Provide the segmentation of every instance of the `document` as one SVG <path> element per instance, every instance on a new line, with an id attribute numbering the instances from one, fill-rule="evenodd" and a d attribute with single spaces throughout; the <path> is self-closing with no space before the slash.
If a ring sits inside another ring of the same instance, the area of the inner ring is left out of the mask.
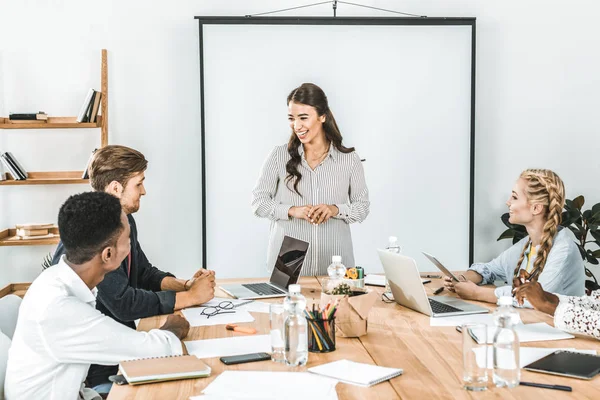
<path id="1" fill-rule="evenodd" d="M 189 354 L 202 359 L 206 358 L 239 355 L 262 352 L 271 353 L 271 342 L 270 335 L 251 335 L 244 336 L 224 338 L 188 341 L 184 341 Z"/>
<path id="2" fill-rule="evenodd" d="M 527 347 L 520 347 L 519 356 L 519 369 L 546 356 L 558 350 L 563 350 L 583 353 L 588 354 L 596 355 L 596 350 L 580 350 L 573 348 L 549 348 Z M 483 367 L 483 361 L 484 347 L 473 349 L 476 355 L 477 364 L 481 367 Z M 487 358 L 487 368 L 493 369 L 493 347 L 488 345 L 487 350 L 488 353 Z M 508 358 L 513 355 L 506 352 L 500 352 L 499 354 L 501 363 L 505 365 L 508 364 Z"/>
<path id="3" fill-rule="evenodd" d="M 542 323 L 522 324 L 517 324 L 514 328 L 520 343 L 528 342 L 547 341 L 569 339 L 575 338 L 574 336 L 561 330 L 551 326 L 546 323 L 540 322 Z M 488 325 L 487 330 L 487 343 L 492 345 L 494 335 L 497 327 Z M 482 343 L 481 335 L 476 330 L 472 330 L 471 335 L 478 343 Z"/>
<path id="4" fill-rule="evenodd" d="M 495 322 L 491 313 L 486 314 L 475 314 L 455 316 L 443 317 L 430 317 L 430 326 L 436 327 L 447 326 L 455 327 L 463 324 L 470 323 L 478 323 L 485 324 L 489 326 L 495 326 Z"/>
<path id="5" fill-rule="evenodd" d="M 187 308 L 182 310 L 182 314 L 188 321 L 192 327 L 201 326 L 223 325 L 227 324 L 236 323 L 252 322 L 255 320 L 249 312 L 235 307 L 231 309 L 224 309 L 214 308 L 221 304 L 220 299 L 214 299 L 199 307 Z M 213 307 L 208 310 L 209 311 L 217 310 L 221 312 L 211 316 L 202 313 L 207 307 Z M 239 302 L 247 302 L 242 300 L 235 300 Z M 229 299 L 225 299 L 225 301 L 230 301 Z"/>
<path id="6" fill-rule="evenodd" d="M 219 400 L 223 399 L 234 400 L 240 399 L 271 400 L 277 400 L 285 398 L 287 400 L 334 400 L 338 399 L 335 387 L 338 381 L 326 377 L 304 372 L 278 372 L 256 371 L 224 371 L 202 391 L 204 395 L 190 398 L 192 400 Z"/>
<path id="7" fill-rule="evenodd" d="M 237 309 L 249 312 L 261 313 L 265 313 L 269 314 L 270 311 L 269 308 L 270 303 L 256 301 L 252 301 L 252 302 L 239 306 Z"/>

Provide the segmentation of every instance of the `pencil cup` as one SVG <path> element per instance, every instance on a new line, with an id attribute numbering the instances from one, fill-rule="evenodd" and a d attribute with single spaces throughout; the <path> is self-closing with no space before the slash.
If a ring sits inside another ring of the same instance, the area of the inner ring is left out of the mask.
<path id="1" fill-rule="evenodd" d="M 335 317 L 328 319 L 324 319 L 318 318 L 314 319 L 307 317 L 308 333 L 308 349 L 310 352 L 321 353 L 327 353 L 335 350 Z"/>
<path id="2" fill-rule="evenodd" d="M 272 361 L 283 363 L 285 362 L 284 351 L 283 329 L 285 317 L 285 314 L 283 304 L 279 303 L 272 303 L 270 306 L 270 330 L 272 353 L 271 357 Z"/>
<path id="3" fill-rule="evenodd" d="M 463 324 L 462 329 L 463 355 L 463 388 L 470 391 L 482 391 L 487 390 L 488 376 L 488 357 L 487 334 L 487 326 L 484 324 Z M 480 339 L 480 344 L 475 340 L 474 335 Z"/>

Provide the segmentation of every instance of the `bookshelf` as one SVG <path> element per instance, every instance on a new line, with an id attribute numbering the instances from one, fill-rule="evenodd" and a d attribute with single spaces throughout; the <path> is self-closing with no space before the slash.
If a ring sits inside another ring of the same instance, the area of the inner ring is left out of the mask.
<path id="1" fill-rule="evenodd" d="M 108 74 L 107 49 L 101 49 L 101 86 L 100 91 L 102 95 L 100 107 L 100 115 L 95 123 L 76 123 L 76 116 L 70 117 L 53 117 L 49 116 L 47 121 L 10 121 L 8 117 L 0 117 L 0 130 L 39 129 L 100 129 L 100 147 L 108 145 Z M 48 171 L 32 172 L 28 171 L 28 178 L 24 180 L 16 180 L 7 172 L 5 180 L 0 181 L 0 186 L 44 185 L 67 184 L 86 184 L 90 180 L 81 178 L 83 171 Z M 6 229 L 0 232 L 0 246 L 52 245 L 59 243 L 58 230 L 54 232 L 57 236 L 53 238 L 30 240 L 15 240 L 16 229 Z"/>

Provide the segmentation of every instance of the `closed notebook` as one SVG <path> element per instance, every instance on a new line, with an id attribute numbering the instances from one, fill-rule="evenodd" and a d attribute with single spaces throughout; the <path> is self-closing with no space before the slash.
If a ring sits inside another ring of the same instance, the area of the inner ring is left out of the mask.
<path id="1" fill-rule="evenodd" d="M 340 360 L 308 369 L 309 372 L 329 377 L 338 380 L 342 382 L 359 386 L 368 387 L 380 383 L 398 376 L 404 373 L 402 369 L 384 367 L 345 360 Z"/>
<path id="2" fill-rule="evenodd" d="M 210 376 L 211 368 L 195 356 L 185 355 L 179 356 L 172 356 L 141 359 L 121 362 L 119 365 L 121 373 L 127 380 L 129 384 L 133 385 L 172 380 L 179 380 L 204 377 Z"/>

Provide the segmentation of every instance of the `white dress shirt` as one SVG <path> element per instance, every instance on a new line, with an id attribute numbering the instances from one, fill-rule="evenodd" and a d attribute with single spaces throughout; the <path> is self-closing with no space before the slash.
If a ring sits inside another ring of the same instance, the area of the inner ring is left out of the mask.
<path id="1" fill-rule="evenodd" d="M 182 354 L 181 342 L 170 332 L 156 329 L 149 332 L 137 332 L 104 315 L 95 308 L 96 298 L 96 288 L 90 290 L 77 274 L 66 263 L 63 256 L 58 264 L 44 271 L 31 285 L 21 305 L 16 329 L 9 353 L 5 390 L 6 400 L 45 399 L 81 399 L 80 389 L 91 363 L 114 366 L 122 360 Z"/>

